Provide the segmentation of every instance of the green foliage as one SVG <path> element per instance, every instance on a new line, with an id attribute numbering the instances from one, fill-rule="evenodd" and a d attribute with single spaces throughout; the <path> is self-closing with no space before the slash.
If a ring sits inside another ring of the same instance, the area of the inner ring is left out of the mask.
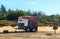
<path id="1" fill-rule="evenodd" d="M 22 10 L 18 10 L 14 11 L 13 10 L 9 10 L 8 12 L 9 14 L 7 16 L 7 20 L 18 20 L 18 17 L 21 16 L 27 16 L 26 12 Z"/>
<path id="2" fill-rule="evenodd" d="M 1 12 L 0 13 L 0 20 L 6 20 L 6 14 Z"/>
<path id="3" fill-rule="evenodd" d="M 0 20 L 10 20 L 18 22 L 17 21 L 19 16 L 36 16 L 38 19 L 40 23 L 45 23 L 54 22 L 58 23 L 59 22 L 60 24 L 60 15 L 52 15 L 48 16 L 43 12 L 42 11 L 38 12 L 37 11 L 31 12 L 31 10 L 26 11 L 20 10 L 16 9 L 18 10 L 14 10 L 8 9 L 8 11 L 6 11 L 6 7 L 3 6 L 5 5 L 1 5 L 0 10 Z"/>
<path id="4" fill-rule="evenodd" d="M 32 14 L 31 10 L 29 10 L 26 12 L 28 16 L 32 16 Z"/>
<path id="5" fill-rule="evenodd" d="M 1 9 L 0 9 L 2 13 L 6 13 L 6 9 L 3 4 L 2 6 L 1 4 Z"/>
<path id="6" fill-rule="evenodd" d="M 6 9 L 3 4 L 2 6 L 1 4 L 0 13 L 0 20 L 6 20 Z"/>

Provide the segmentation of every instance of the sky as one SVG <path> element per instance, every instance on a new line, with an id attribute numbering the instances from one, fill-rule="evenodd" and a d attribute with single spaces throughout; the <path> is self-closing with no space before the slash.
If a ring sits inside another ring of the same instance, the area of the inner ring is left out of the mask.
<path id="1" fill-rule="evenodd" d="M 32 11 L 40 11 L 45 12 L 46 15 L 54 15 L 52 14 L 56 15 L 54 14 L 60 14 L 60 0 L 0 0 L 0 7 L 2 3 L 6 8 L 7 10 L 10 9 L 17 10 L 15 9 L 24 10 L 26 11 L 30 9 Z"/>

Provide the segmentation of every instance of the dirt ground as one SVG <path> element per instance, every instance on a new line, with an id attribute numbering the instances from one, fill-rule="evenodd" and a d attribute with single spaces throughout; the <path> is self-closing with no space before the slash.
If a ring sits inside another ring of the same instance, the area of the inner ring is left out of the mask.
<path id="1" fill-rule="evenodd" d="M 54 34 L 54 31 L 52 27 L 38 27 L 38 31 L 36 32 L 25 32 L 24 30 L 20 30 L 20 32 L 13 33 L 15 30 L 16 29 L 9 26 L 7 27 L 6 25 L 5 27 L 1 27 L 0 30 L 0 39 L 60 39 L 60 26 L 57 31 L 56 29 L 56 34 Z M 3 30 L 9 30 L 10 33 L 3 33 L 2 34 Z M 17 31 L 19 31 L 18 29 Z"/>

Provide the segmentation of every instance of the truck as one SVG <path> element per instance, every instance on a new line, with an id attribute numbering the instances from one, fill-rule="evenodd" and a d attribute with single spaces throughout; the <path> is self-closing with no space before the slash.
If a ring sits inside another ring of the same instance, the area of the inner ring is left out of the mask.
<path id="1" fill-rule="evenodd" d="M 18 29 L 23 29 L 27 32 L 36 32 L 38 29 L 38 18 L 34 16 L 19 16 L 18 19 Z"/>

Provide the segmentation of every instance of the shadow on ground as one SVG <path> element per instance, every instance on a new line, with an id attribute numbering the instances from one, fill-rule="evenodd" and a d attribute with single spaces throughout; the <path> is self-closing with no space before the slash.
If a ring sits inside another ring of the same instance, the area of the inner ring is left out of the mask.
<path id="1" fill-rule="evenodd" d="M 0 32 L 0 34 L 12 34 L 15 33 L 13 34 L 18 33 L 37 33 L 35 32 L 30 32 L 22 31 L 19 31 L 15 32 L 11 32 L 3 33 L 5 32 Z"/>

